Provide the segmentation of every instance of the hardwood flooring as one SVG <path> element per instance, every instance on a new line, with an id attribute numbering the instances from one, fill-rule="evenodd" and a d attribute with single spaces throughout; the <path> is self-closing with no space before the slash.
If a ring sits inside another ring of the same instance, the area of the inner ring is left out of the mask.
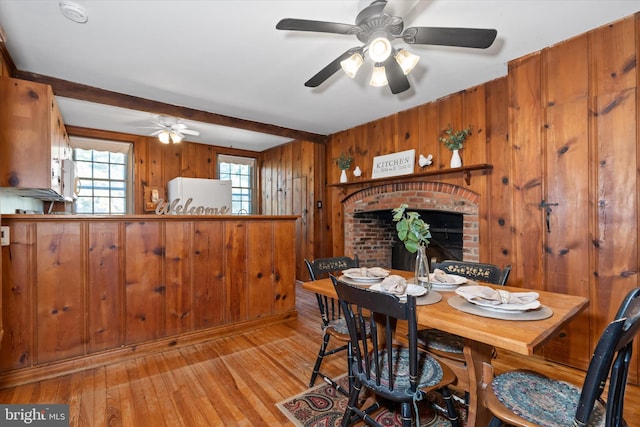
<path id="1" fill-rule="evenodd" d="M 179 427 L 210 426 L 290 426 L 291 422 L 276 408 L 275 403 L 303 391 L 307 388 L 320 340 L 315 297 L 299 288 L 297 298 L 299 319 L 242 334 L 176 349 L 152 356 L 143 357 L 17 387 L 0 389 L 0 403 L 68 403 L 70 407 L 70 426 L 155 426 Z M 540 370 L 550 375 L 580 384 L 585 373 L 534 358 L 524 358 L 500 351 L 495 365 L 498 372 L 518 366 Z M 640 387 L 628 385 L 625 403 L 626 419 L 630 427 L 640 427 Z M 325 360 L 323 367 L 327 373 L 337 375 L 347 370 L 343 358 L 336 356 Z"/>

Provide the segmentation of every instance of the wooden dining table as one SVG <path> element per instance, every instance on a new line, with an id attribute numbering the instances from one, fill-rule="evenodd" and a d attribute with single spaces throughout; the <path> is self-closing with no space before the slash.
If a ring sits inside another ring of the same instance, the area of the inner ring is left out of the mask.
<path id="1" fill-rule="evenodd" d="M 468 427 L 483 427 L 489 424 L 492 416 L 485 406 L 483 400 L 483 389 L 490 384 L 494 374 L 491 364 L 495 348 L 508 350 L 521 355 L 530 356 L 574 317 L 588 306 L 588 298 L 538 290 L 540 303 L 552 312 L 551 316 L 538 320 L 505 320 L 463 312 L 449 304 L 449 299 L 458 295 L 452 291 L 431 290 L 443 296 L 441 300 L 433 304 L 417 306 L 418 329 L 436 329 L 462 337 L 464 341 L 464 355 L 467 367 L 466 371 L 468 376 L 463 382 L 468 384 L 468 396 L 469 400 L 467 422 Z M 338 298 L 330 278 L 302 283 L 303 289 L 330 297 Z M 523 292 L 531 290 L 521 288 L 478 283 L 478 284 L 513 292 Z M 391 273 L 409 279 L 415 275 L 411 272 L 392 269 Z"/>

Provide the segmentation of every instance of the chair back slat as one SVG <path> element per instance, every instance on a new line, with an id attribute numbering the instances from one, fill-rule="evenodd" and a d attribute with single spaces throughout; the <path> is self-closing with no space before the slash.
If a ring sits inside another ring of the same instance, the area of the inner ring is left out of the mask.
<path id="1" fill-rule="evenodd" d="M 318 258 L 312 261 L 305 259 L 305 263 L 309 272 L 311 280 L 318 280 L 324 278 L 328 278 L 330 274 L 338 275 L 339 272 L 346 269 L 359 267 L 359 260 L 357 254 L 352 258 L 346 256 L 340 257 Z"/>
<path id="2" fill-rule="evenodd" d="M 446 273 L 461 276 L 472 280 L 481 281 L 493 284 L 502 285 L 506 284 L 511 268 L 510 264 L 501 269 L 496 265 L 484 263 L 469 262 L 465 261 L 446 260 L 439 263 L 434 263 L 432 266 L 433 270 L 438 269 L 442 270 Z"/>

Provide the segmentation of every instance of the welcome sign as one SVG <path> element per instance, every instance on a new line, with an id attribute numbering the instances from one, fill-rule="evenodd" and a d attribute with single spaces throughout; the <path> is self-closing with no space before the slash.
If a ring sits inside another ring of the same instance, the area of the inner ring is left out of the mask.
<path id="1" fill-rule="evenodd" d="M 379 156 L 374 157 L 373 163 L 372 174 L 372 179 L 412 174 L 414 171 L 415 153 L 415 149 Z"/>

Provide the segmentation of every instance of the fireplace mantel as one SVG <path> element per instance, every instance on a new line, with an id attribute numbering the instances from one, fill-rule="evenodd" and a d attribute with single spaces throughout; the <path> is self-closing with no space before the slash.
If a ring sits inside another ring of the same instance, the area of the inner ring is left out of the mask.
<path id="1" fill-rule="evenodd" d="M 457 168 L 448 168 L 432 170 L 405 175 L 384 178 L 360 180 L 344 183 L 327 184 L 327 187 L 341 187 L 345 189 L 350 186 L 354 185 L 373 184 L 388 183 L 392 182 L 405 181 L 412 178 L 416 178 L 428 176 L 449 175 L 463 173 L 466 184 L 470 186 L 471 174 L 472 171 L 489 171 L 494 167 L 489 164 L 477 164 L 475 165 L 464 166 Z"/>

